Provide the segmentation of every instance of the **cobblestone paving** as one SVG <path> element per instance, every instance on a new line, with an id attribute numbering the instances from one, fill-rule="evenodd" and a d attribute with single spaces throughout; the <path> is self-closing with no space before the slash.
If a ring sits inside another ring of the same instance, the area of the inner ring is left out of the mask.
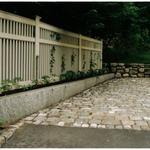
<path id="1" fill-rule="evenodd" d="M 40 125 L 38 124 L 45 125 L 53 125 L 75 127 L 89 127 L 93 128 L 124 129 L 147 130 L 150 130 L 150 78 L 125 78 L 123 79 L 114 79 L 98 85 L 91 88 L 75 96 L 64 101 L 53 107 L 48 108 L 40 111 L 24 119 L 25 123 L 33 124 Z"/>

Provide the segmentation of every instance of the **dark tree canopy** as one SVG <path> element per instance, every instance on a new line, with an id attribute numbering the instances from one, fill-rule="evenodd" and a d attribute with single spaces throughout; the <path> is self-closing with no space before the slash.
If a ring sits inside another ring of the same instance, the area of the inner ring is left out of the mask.
<path id="1" fill-rule="evenodd" d="M 0 2 L 0 9 L 18 14 L 24 16 L 28 17 L 33 18 L 37 15 L 41 16 L 43 21 L 56 26 L 75 32 L 79 33 L 99 39 L 103 39 L 104 43 L 104 61 L 110 61 L 123 59 L 123 57 L 128 57 L 132 53 L 144 51 L 150 51 L 150 7 L 150 3 L 124 2 Z"/>

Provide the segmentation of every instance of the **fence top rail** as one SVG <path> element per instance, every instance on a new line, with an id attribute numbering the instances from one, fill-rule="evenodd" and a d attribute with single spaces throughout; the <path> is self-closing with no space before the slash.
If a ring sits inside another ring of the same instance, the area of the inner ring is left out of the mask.
<path id="1" fill-rule="evenodd" d="M 31 19 L 21 16 L 11 13 L 0 10 L 0 18 L 6 19 L 18 22 L 27 24 L 31 25 L 35 25 L 35 20 Z"/>
<path id="2" fill-rule="evenodd" d="M 101 41 L 93 38 L 82 35 L 81 34 L 82 40 L 85 40 L 93 42 L 100 44 L 101 44 Z"/>
<path id="3" fill-rule="evenodd" d="M 40 27 L 48 30 L 60 33 L 66 35 L 77 38 L 79 38 L 79 34 L 68 31 L 65 30 L 54 26 L 48 24 L 43 22 L 40 22 Z"/>
<path id="4" fill-rule="evenodd" d="M 102 43 L 101 40 L 99 40 L 92 38 L 79 34 L 72 32 L 56 27 L 40 21 L 40 27 L 43 28 L 48 29 L 48 30 L 60 33 L 66 35 L 76 38 L 80 38 L 80 35 L 82 39 L 85 40 L 100 44 Z M 32 25 L 36 26 L 34 25 L 36 25 L 36 21 L 32 19 L 31 19 L 18 15 L 8 12 L 0 10 L 0 18 L 6 19 L 18 22 L 27 24 Z"/>
<path id="5" fill-rule="evenodd" d="M 83 40 L 85 40 L 93 42 L 100 44 L 101 44 L 101 41 L 93 38 L 88 37 L 83 35 L 79 34 L 73 32 L 67 31 L 63 29 L 53 26 L 43 22 L 40 22 L 40 27 L 50 30 L 56 32 L 66 35 L 77 38 L 79 38 L 80 36 L 81 35 L 81 37 Z"/>

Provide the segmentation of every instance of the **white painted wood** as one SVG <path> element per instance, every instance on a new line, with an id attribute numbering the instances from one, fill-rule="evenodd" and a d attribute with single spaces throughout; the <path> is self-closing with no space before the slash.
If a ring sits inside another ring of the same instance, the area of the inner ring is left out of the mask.
<path id="1" fill-rule="evenodd" d="M 74 45 L 70 44 L 62 43 L 55 41 L 53 41 L 42 39 L 39 40 L 40 43 L 53 45 L 65 47 L 74 48 L 78 49 L 80 47 L 78 45 Z"/>
<path id="2" fill-rule="evenodd" d="M 31 19 L 24 17 L 20 16 L 10 13 L 0 10 L 0 18 L 11 20 L 23 23 L 28 24 L 35 25 L 35 21 Z"/>
<path id="3" fill-rule="evenodd" d="M 82 70 L 82 50 L 86 55 L 86 60 L 87 62 L 85 71 L 89 69 L 90 55 L 91 51 L 96 54 L 100 53 L 99 59 L 101 59 L 100 63 L 97 68 L 102 68 L 102 41 L 71 32 L 52 26 L 40 21 L 40 17 L 37 16 L 35 20 L 30 19 L 2 11 L 0 11 L 0 73 L 1 71 L 0 77 L 0 81 L 8 79 L 13 79 L 16 77 L 21 77 L 25 81 L 41 78 L 44 75 L 50 75 L 50 49 L 55 45 L 56 50 L 54 66 L 54 74 L 60 75 L 61 71 L 62 55 L 66 54 L 65 55 L 66 71 L 70 69 L 74 71 Z M 75 62 L 76 66 L 71 66 L 71 58 L 73 51 L 76 55 Z M 61 38 L 59 39 L 55 38 L 57 33 Z M 52 37 L 51 36 L 52 34 L 56 34 Z"/>
<path id="4" fill-rule="evenodd" d="M 1 60 L 2 56 L 2 39 L 0 37 L 0 86 L 1 88 L 2 76 L 2 58 Z M 2 32 L 2 19 L 0 19 L 0 35 Z"/>
<path id="5" fill-rule="evenodd" d="M 79 71 L 82 71 L 82 59 L 81 61 L 82 57 L 81 59 L 82 51 L 82 35 L 79 35 Z"/>
<path id="6" fill-rule="evenodd" d="M 34 42 L 35 40 L 35 38 L 27 37 L 29 38 L 27 38 L 23 36 L 14 35 L 10 34 L 2 33 L 0 34 L 0 38 L 10 39 L 17 40 L 25 41 Z"/>

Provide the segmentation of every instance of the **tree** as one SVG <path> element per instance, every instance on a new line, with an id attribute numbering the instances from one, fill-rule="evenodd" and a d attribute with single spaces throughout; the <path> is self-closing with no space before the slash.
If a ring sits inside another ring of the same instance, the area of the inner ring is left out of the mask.
<path id="1" fill-rule="evenodd" d="M 138 51 L 149 51 L 150 47 L 150 3 L 123 2 L 85 2 L 75 2 L 77 3 L 71 2 L 44 2 L 22 3 L 16 2 L 10 3 L 1 3 L 0 8 L 6 10 L 22 15 L 29 17 L 35 17 L 35 15 L 40 15 L 43 21 L 48 23 L 68 30 L 86 35 L 95 38 L 99 39 L 103 39 L 104 47 L 104 61 L 112 61 L 112 59 L 117 60 L 127 57 L 132 53 L 136 53 Z M 30 9 L 23 9 L 28 8 Z"/>

